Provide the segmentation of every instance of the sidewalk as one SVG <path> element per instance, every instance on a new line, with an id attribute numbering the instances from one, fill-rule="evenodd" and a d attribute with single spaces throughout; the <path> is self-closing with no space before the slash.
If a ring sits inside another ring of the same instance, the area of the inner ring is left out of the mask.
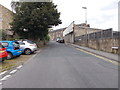
<path id="1" fill-rule="evenodd" d="M 110 53 L 109 53 L 102 51 L 95 50 L 90 48 L 77 45 L 73 44 L 70 44 L 73 46 L 84 50 L 95 54 L 101 56 L 102 56 L 109 59 L 116 61 L 119 61 L 118 56 L 118 55 Z"/>

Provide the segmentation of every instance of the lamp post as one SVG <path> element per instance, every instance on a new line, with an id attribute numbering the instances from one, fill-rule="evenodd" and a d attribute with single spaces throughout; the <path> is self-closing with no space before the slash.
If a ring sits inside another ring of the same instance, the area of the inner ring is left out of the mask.
<path id="1" fill-rule="evenodd" d="M 81 8 L 85 9 L 85 24 L 87 24 L 87 7 L 83 7 Z"/>
<path id="2" fill-rule="evenodd" d="M 87 27 L 87 7 L 83 7 L 81 8 L 85 9 L 85 24 Z M 88 35 L 87 29 L 86 27 L 86 46 L 88 46 L 88 38 L 87 33 Z"/>

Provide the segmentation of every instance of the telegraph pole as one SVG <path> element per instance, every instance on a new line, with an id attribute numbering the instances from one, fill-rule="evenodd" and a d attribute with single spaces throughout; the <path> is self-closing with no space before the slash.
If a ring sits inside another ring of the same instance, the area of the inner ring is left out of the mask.
<path id="1" fill-rule="evenodd" d="M 81 8 L 85 9 L 85 23 L 87 27 L 87 7 L 83 7 Z M 86 35 L 86 46 L 88 46 L 88 38 L 87 33 L 88 35 L 87 29 L 86 27 L 86 33 L 85 31 Z"/>

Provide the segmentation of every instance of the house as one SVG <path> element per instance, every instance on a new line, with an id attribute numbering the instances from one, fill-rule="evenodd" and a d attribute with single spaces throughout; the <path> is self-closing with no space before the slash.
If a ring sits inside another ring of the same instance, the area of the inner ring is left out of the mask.
<path id="1" fill-rule="evenodd" d="M 60 28 L 60 29 L 49 31 L 49 34 L 50 40 L 56 40 L 58 37 L 63 38 L 63 31 L 67 28 Z"/>
<path id="2" fill-rule="evenodd" d="M 87 30 L 87 33 L 91 33 L 99 31 L 101 31 L 101 29 L 91 28 L 90 29 L 90 24 L 85 25 L 87 24 L 84 23 L 80 23 L 82 24 L 74 24 L 74 36 L 77 37 L 83 35 L 87 34 L 86 33 Z M 62 28 L 55 30 L 51 30 L 49 31 L 49 35 L 51 40 L 56 40 L 58 37 L 63 38 L 65 38 L 63 36 L 63 32 L 67 27 L 63 28 Z"/>
<path id="3" fill-rule="evenodd" d="M 14 33 L 15 32 L 11 31 L 11 27 L 10 23 L 12 22 L 13 18 L 13 12 L 2 5 L 0 3 L 0 31 L 2 35 L 4 33 L 6 39 L 11 38 L 13 37 Z"/>

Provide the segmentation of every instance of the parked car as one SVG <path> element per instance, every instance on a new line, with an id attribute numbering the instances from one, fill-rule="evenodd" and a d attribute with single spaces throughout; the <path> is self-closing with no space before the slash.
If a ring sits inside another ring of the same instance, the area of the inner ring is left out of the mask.
<path id="1" fill-rule="evenodd" d="M 57 43 L 60 39 L 59 36 L 56 40 Z"/>
<path id="2" fill-rule="evenodd" d="M 27 55 L 31 55 L 30 54 L 35 52 L 36 50 L 37 52 L 37 45 L 33 42 L 29 40 L 25 39 L 23 40 L 18 40 L 17 43 L 18 41 L 20 45 L 20 49 L 21 48 L 23 53 Z"/>
<path id="3" fill-rule="evenodd" d="M 57 41 L 60 43 L 64 43 L 64 39 L 62 38 L 61 38 Z"/>
<path id="4" fill-rule="evenodd" d="M 14 41 L 0 41 L 4 47 L 5 47 L 8 54 L 7 57 L 7 59 L 12 59 L 13 57 L 20 56 L 22 54 L 22 50 L 21 50 L 18 42 Z"/>
<path id="5" fill-rule="evenodd" d="M 8 55 L 6 51 L 6 49 L 0 42 L 0 62 L 3 62 L 6 58 L 7 60 L 7 55 Z"/>

